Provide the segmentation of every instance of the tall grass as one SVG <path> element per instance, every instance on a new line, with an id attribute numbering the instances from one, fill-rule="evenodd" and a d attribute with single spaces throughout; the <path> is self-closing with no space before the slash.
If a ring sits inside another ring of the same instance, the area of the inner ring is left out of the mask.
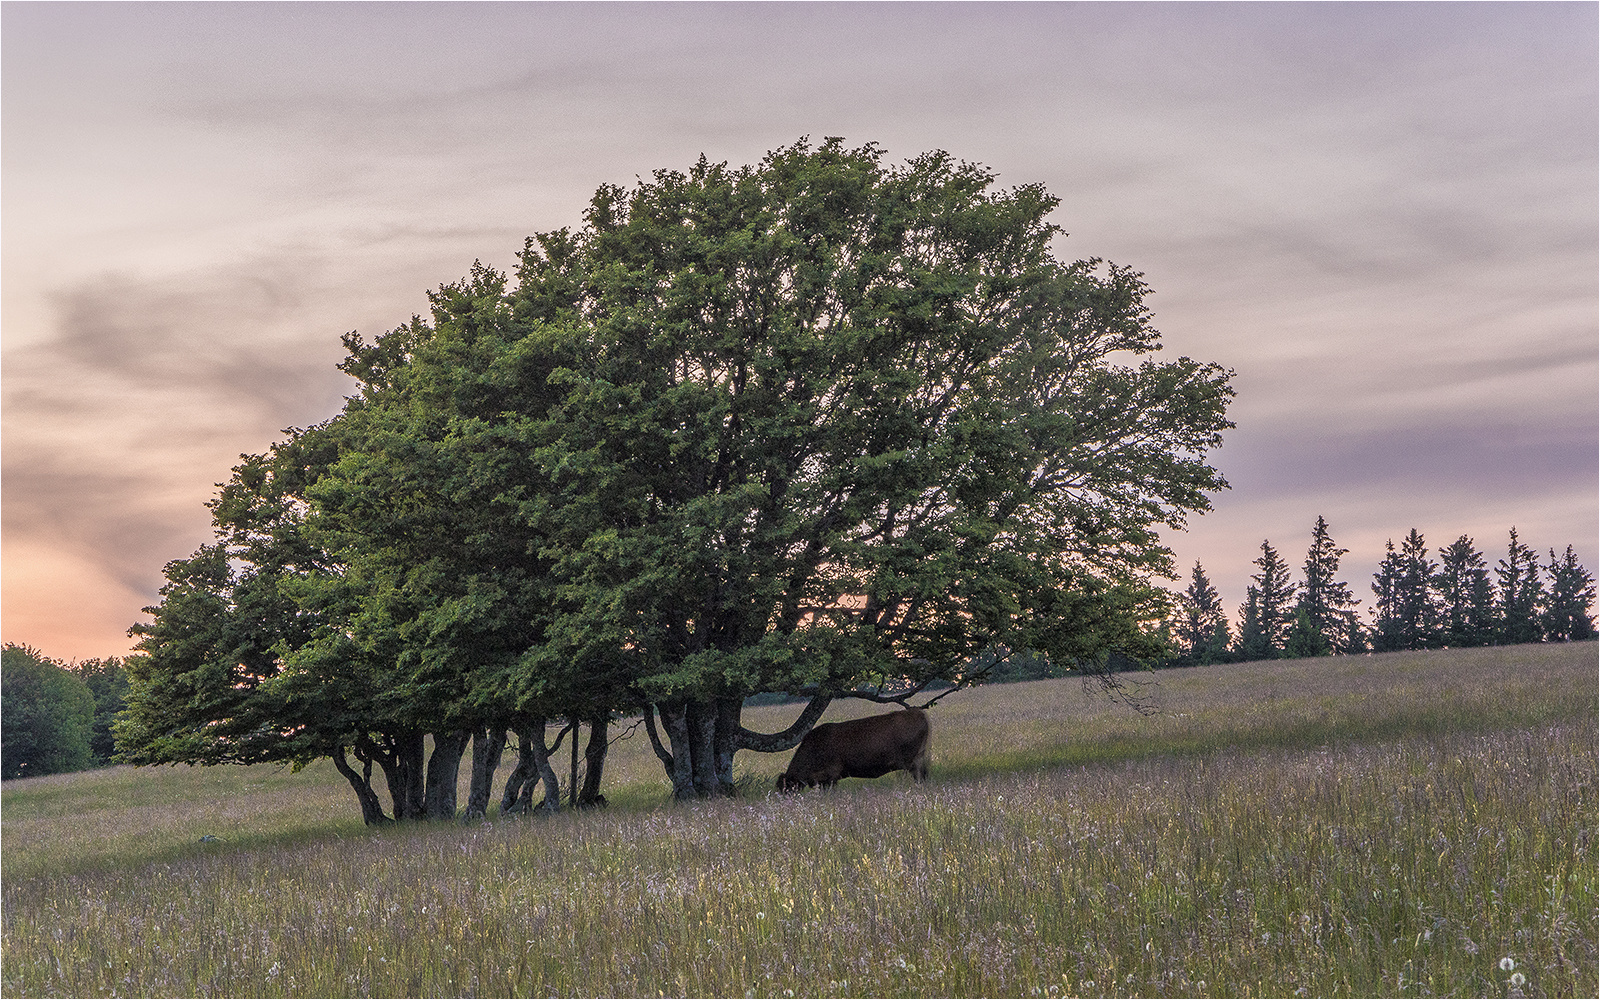
<path id="1" fill-rule="evenodd" d="M 624 741 L 607 771 L 628 806 L 595 813 L 448 827 L 359 828 L 337 775 L 234 768 L 234 776 L 126 770 L 8 784 L 4 800 L 3 991 L 8 995 L 1169 995 L 1596 995 L 1596 663 L 1592 646 L 1425 654 L 1217 668 L 1160 675 L 1162 713 L 1143 718 L 1083 696 L 1071 681 L 1005 686 L 952 698 L 935 709 L 935 780 L 921 787 L 893 778 L 822 793 L 667 806 L 649 749 Z M 782 767 L 782 757 L 751 767 L 752 788 Z M 100 821 L 112 847 L 69 858 L 90 843 Z M 142 839 L 122 826 L 142 820 L 167 831 Z M 183 791 L 183 779 L 236 784 Z M 332 821 L 317 789 L 339 802 Z"/>

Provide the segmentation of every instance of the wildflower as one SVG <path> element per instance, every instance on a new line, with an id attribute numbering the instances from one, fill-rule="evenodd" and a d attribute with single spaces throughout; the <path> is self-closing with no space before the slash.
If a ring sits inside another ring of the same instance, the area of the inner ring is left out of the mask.
<path id="1" fill-rule="evenodd" d="M 1521 987 L 1526 981 L 1524 974 L 1520 972 L 1514 972 L 1511 976 L 1509 982 L 1514 987 Z"/>
<path id="2" fill-rule="evenodd" d="M 1499 966 L 1501 970 L 1509 972 L 1514 970 L 1516 966 L 1514 960 L 1508 956 L 1501 959 Z"/>

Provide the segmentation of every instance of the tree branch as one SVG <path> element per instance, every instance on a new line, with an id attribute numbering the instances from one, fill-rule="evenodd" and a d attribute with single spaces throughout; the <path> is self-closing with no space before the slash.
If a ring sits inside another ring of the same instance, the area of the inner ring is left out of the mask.
<path id="1" fill-rule="evenodd" d="M 661 740 L 654 721 L 656 706 L 652 703 L 644 706 L 643 718 L 654 751 L 667 770 L 670 775 L 673 771 L 674 761 L 672 754 L 666 749 Z"/>
<path id="2" fill-rule="evenodd" d="M 833 692 L 819 691 L 812 695 L 810 702 L 791 726 L 779 733 L 765 735 L 738 726 L 733 736 L 734 748 L 767 753 L 781 752 L 795 747 L 812 728 L 834 698 Z"/>

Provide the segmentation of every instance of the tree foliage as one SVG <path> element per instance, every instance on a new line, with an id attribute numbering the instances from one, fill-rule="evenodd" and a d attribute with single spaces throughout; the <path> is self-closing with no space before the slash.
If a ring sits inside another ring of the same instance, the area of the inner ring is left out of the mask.
<path id="1" fill-rule="evenodd" d="M 1333 543 L 1327 521 L 1319 515 L 1313 530 L 1312 542 L 1306 557 L 1298 604 L 1295 610 L 1297 619 L 1303 616 L 1303 623 L 1297 621 L 1293 631 L 1300 636 L 1294 647 L 1300 651 L 1290 655 L 1320 655 L 1355 651 L 1363 645 L 1355 609 L 1360 602 L 1352 597 L 1346 583 L 1335 579 L 1341 558 L 1349 552 Z"/>
<path id="2" fill-rule="evenodd" d="M 91 741 L 94 733 L 95 697 L 82 679 L 30 646 L 8 643 L 0 653 L 0 738 L 0 775 L 7 779 L 81 770 L 95 763 Z"/>
<path id="3" fill-rule="evenodd" d="M 1543 638 L 1542 625 L 1546 595 L 1540 576 L 1537 553 L 1519 540 L 1515 526 L 1510 529 L 1507 556 L 1498 561 L 1494 570 L 1496 581 L 1496 607 L 1498 623 L 1498 641 L 1502 644 L 1510 644 L 1539 641 Z"/>
<path id="4" fill-rule="evenodd" d="M 1494 640 L 1494 613 L 1489 574 L 1482 552 L 1478 550 L 1470 537 L 1461 534 L 1455 542 L 1441 550 L 1439 568 L 1434 579 L 1441 645 L 1455 647 L 1486 645 Z"/>
<path id="5" fill-rule="evenodd" d="M 1294 617 L 1294 600 L 1298 585 L 1290 579 L 1288 566 L 1268 540 L 1263 540 L 1259 557 L 1252 562 L 1260 571 L 1250 577 L 1253 582 L 1247 589 L 1247 600 L 1240 610 L 1240 625 L 1236 650 L 1240 657 L 1247 660 L 1269 659 L 1284 655 Z"/>
<path id="6" fill-rule="evenodd" d="M 1193 567 L 1190 586 L 1179 595 L 1175 627 L 1176 639 L 1181 651 L 1180 663 L 1184 665 L 1206 664 L 1221 662 L 1227 658 L 1230 638 L 1230 628 L 1219 596 L 1198 559 Z"/>
<path id="7" fill-rule="evenodd" d="M 94 698 L 95 706 L 93 725 L 90 740 L 92 754 L 97 764 L 110 763 L 116 754 L 113 729 L 117 717 L 125 707 L 129 686 L 129 682 L 125 666 L 118 657 L 72 662 L 67 668 L 85 683 Z"/>
<path id="8" fill-rule="evenodd" d="M 734 753 L 792 748 L 835 696 L 903 699 L 931 684 L 976 683 L 1014 651 L 1105 679 L 1108 656 L 1154 657 L 1165 598 L 1150 577 L 1172 572 L 1158 529 L 1179 527 L 1226 483 L 1204 460 L 1227 427 L 1228 371 L 1186 358 L 1159 361 L 1142 276 L 1125 266 L 1053 258 L 1055 198 L 1034 184 L 999 191 L 989 170 L 934 152 L 891 166 L 879 148 L 829 140 L 785 147 L 747 168 L 707 162 L 594 194 L 581 228 L 531 236 L 513 278 L 484 267 L 430 295 L 431 313 L 370 342 L 350 334 L 343 369 L 361 383 L 340 416 L 242 464 L 213 507 L 219 542 L 170 566 L 161 606 L 151 609 L 125 738 L 134 761 L 335 758 L 368 810 L 372 765 L 388 773 L 395 810 L 416 791 L 423 735 L 434 738 L 421 815 L 441 814 L 468 736 L 483 734 L 482 762 L 496 756 L 507 732 L 520 733 L 519 798 L 539 773 L 552 783 L 546 720 L 601 732 L 614 713 L 639 712 L 678 797 L 731 790 Z M 763 690 L 803 693 L 811 700 L 788 731 L 765 735 L 741 726 L 743 699 Z M 597 783 L 603 740 L 588 769 Z"/>
<path id="9" fill-rule="evenodd" d="M 1563 555 L 1558 558 L 1553 548 L 1549 552 L 1550 560 L 1546 568 L 1549 579 L 1548 600 L 1545 613 L 1544 628 L 1545 638 L 1550 641 L 1587 641 L 1596 639 L 1595 623 L 1589 613 L 1595 602 L 1596 590 L 1594 578 L 1579 563 L 1572 546 L 1568 545 Z"/>
<path id="10" fill-rule="evenodd" d="M 1561 556 L 1552 548 L 1544 565 L 1512 528 L 1507 557 L 1498 562 L 1493 583 L 1483 554 L 1465 534 L 1440 550 L 1438 562 L 1430 559 L 1422 532 L 1412 528 L 1397 549 L 1391 539 L 1371 585 L 1374 599 L 1371 626 L 1364 626 L 1348 605 L 1330 628 L 1302 598 L 1291 613 L 1284 613 L 1298 588 L 1287 580 L 1287 568 L 1265 541 L 1244 604 L 1240 605 L 1238 639 L 1232 651 L 1234 659 L 1257 660 L 1282 655 L 1295 657 L 1354 652 L 1369 647 L 1378 651 L 1516 643 L 1594 640 L 1595 580 L 1579 562 L 1571 545 Z M 1345 551 L 1331 544 L 1325 522 L 1319 520 L 1308 557 L 1306 583 L 1325 588 Z M 1180 649 L 1164 662 L 1175 667 L 1195 663 L 1177 628 Z M 1194 587 L 1175 597 L 1181 609 L 1192 601 Z M 1283 629 L 1276 641 L 1268 631 L 1275 626 Z"/>
<path id="11" fill-rule="evenodd" d="M 1386 545 L 1387 553 L 1371 587 L 1376 598 L 1372 645 L 1378 651 L 1429 648 L 1439 645 L 1439 608 L 1435 598 L 1437 566 L 1428 556 L 1424 537 L 1413 527 L 1398 551 L 1390 540 Z"/>

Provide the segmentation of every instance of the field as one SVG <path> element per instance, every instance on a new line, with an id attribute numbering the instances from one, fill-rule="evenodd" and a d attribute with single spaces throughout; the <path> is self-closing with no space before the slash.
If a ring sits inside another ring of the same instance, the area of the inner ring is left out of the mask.
<path id="1" fill-rule="evenodd" d="M 1597 996 L 1597 646 L 1585 645 L 1449 651 L 1222 666 L 1145 675 L 1160 712 L 1142 717 L 1064 680 L 1007 685 L 957 694 L 935 707 L 933 780 L 918 787 L 899 775 L 786 798 L 765 794 L 788 756 L 741 757 L 743 797 L 677 807 L 641 732 L 616 743 L 606 771 L 610 810 L 471 824 L 364 829 L 352 794 L 332 768 L 115 769 L 6 783 L 1 801 L 4 995 L 365 996 L 706 995 Z M 746 725 L 778 729 L 796 708 L 749 710 Z M 829 720 L 880 709 L 852 703 L 829 710 Z"/>

